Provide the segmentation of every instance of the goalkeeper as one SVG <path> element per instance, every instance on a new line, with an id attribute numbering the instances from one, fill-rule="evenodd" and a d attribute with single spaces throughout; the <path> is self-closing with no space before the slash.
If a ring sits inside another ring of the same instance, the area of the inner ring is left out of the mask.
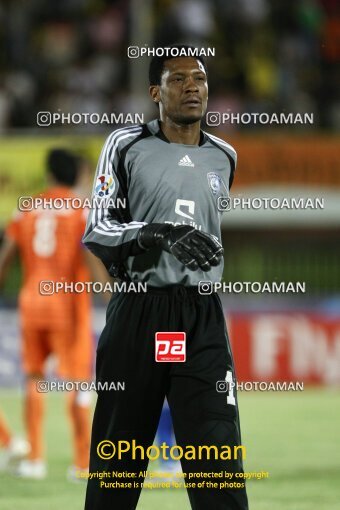
<path id="1" fill-rule="evenodd" d="M 150 96 L 159 107 L 159 119 L 143 125 L 115 130 L 108 138 L 99 159 L 93 190 L 94 197 L 106 200 L 106 207 L 99 205 L 89 216 L 84 241 L 87 247 L 102 260 L 111 275 L 132 282 L 142 281 L 149 285 L 146 293 L 117 293 L 112 296 L 107 312 L 107 322 L 98 344 L 96 374 L 99 381 L 125 381 L 125 392 L 99 391 L 92 431 L 90 471 L 127 471 L 139 474 L 138 483 L 133 488 L 118 490 L 101 488 L 97 479 L 88 480 L 85 508 L 89 510 L 136 509 L 143 479 L 139 473 L 147 469 L 148 459 L 114 458 L 104 460 L 96 453 L 100 441 L 134 441 L 145 448 L 153 444 L 164 399 L 166 395 L 172 414 L 177 446 L 196 445 L 235 446 L 241 444 L 237 399 L 232 390 L 227 393 L 216 392 L 216 382 L 220 380 L 235 381 L 234 367 L 221 304 L 218 294 L 200 295 L 199 281 L 220 282 L 223 270 L 223 251 L 221 243 L 219 200 L 227 197 L 234 175 L 236 156 L 234 149 L 224 141 L 201 130 L 200 124 L 207 107 L 208 91 L 206 66 L 201 57 L 153 57 L 149 67 Z M 191 507 L 196 510 L 246 510 L 248 506 L 245 487 L 238 489 L 188 489 Z M 157 362 L 156 332 L 184 332 L 186 336 L 186 362 Z M 230 460 L 181 460 L 184 473 L 211 472 L 243 472 L 242 460 L 239 456 Z M 182 53 L 189 49 L 185 46 L 180 46 Z"/>

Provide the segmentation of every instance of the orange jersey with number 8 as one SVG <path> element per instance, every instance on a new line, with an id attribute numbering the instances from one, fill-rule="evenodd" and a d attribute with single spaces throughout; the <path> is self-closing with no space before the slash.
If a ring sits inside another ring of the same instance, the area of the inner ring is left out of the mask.
<path id="1" fill-rule="evenodd" d="M 23 284 L 20 292 L 19 303 L 22 325 L 37 328 L 60 328 L 62 323 L 64 329 L 71 328 L 79 314 L 76 309 L 77 294 L 61 289 L 56 294 L 55 290 L 56 282 L 66 283 L 89 280 L 89 276 L 84 257 L 84 248 L 81 241 L 86 221 L 85 212 L 83 208 L 72 209 L 70 199 L 76 198 L 71 189 L 67 187 L 55 187 L 38 196 L 48 204 L 54 199 L 69 199 L 64 202 L 64 207 L 58 208 L 40 208 L 17 213 L 7 228 L 6 234 L 15 241 L 19 249 L 23 270 Z M 82 307 L 89 309 L 90 305 L 90 297 L 86 298 L 77 300 L 82 303 Z"/>

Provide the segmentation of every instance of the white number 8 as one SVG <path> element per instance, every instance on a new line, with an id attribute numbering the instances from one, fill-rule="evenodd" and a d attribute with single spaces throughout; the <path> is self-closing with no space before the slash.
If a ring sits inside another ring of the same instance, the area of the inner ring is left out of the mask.
<path id="1" fill-rule="evenodd" d="M 47 214 L 43 214 L 36 219 L 35 226 L 35 234 L 33 238 L 33 249 L 36 255 L 43 257 L 49 257 L 55 252 L 56 248 L 56 232 L 57 222 L 55 216 Z"/>

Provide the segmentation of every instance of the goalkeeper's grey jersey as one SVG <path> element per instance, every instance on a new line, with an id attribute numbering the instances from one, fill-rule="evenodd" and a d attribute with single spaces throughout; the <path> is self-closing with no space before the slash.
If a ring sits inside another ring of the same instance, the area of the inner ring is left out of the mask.
<path id="1" fill-rule="evenodd" d="M 187 224 L 215 236 L 221 241 L 220 223 L 222 214 L 219 210 L 218 202 L 229 196 L 229 190 L 232 183 L 236 162 L 236 152 L 227 142 L 202 131 L 199 145 L 188 145 L 169 142 L 160 129 L 159 120 L 154 120 L 147 124 L 115 130 L 106 140 L 99 159 L 93 189 L 93 201 L 97 206 L 90 211 L 85 234 L 83 240 L 86 246 L 102 260 L 111 273 L 136 282 L 140 281 L 152 286 L 160 287 L 175 284 L 192 286 L 203 280 L 217 282 L 221 279 L 223 268 L 223 261 L 217 266 L 206 272 L 201 270 L 191 271 L 183 265 L 171 254 L 156 248 L 143 253 L 136 240 L 139 229 L 145 224 L 156 223 L 168 223 L 174 225 Z M 102 206 L 102 199 L 106 201 L 107 208 Z"/>

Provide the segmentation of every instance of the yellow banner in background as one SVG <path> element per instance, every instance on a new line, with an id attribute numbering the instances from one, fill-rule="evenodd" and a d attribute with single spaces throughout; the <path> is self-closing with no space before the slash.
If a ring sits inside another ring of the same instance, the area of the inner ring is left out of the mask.
<path id="1" fill-rule="evenodd" d="M 270 137 L 261 135 L 254 136 L 235 134 L 228 135 L 216 132 L 217 135 L 227 140 L 238 152 L 238 163 L 233 190 L 238 187 L 261 185 L 287 186 L 302 185 L 317 187 L 340 188 L 340 161 L 338 155 L 340 137 L 321 135 L 286 136 L 274 134 Z M 106 135 L 65 135 L 51 137 L 23 136 L 7 137 L 0 139 L 0 227 L 4 227 L 17 205 L 18 197 L 34 195 L 45 187 L 45 159 L 49 149 L 59 147 L 68 148 L 90 160 L 94 171 Z"/>
<path id="2" fill-rule="evenodd" d="M 67 148 L 89 159 L 94 170 L 105 136 L 65 136 L 45 137 L 23 136 L 8 137 L 0 139 L 0 228 L 4 227 L 17 207 L 18 197 L 34 195 L 44 188 L 46 184 L 45 174 L 46 175 L 45 161 L 48 151 L 53 148 Z"/>

